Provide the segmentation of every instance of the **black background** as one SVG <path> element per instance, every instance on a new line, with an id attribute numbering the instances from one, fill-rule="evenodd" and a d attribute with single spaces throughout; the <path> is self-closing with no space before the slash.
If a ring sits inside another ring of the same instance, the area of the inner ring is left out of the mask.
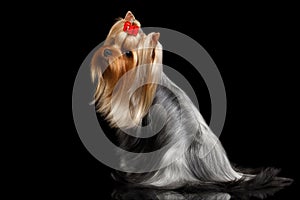
<path id="1" fill-rule="evenodd" d="M 296 194 L 297 181 L 298 142 L 296 138 L 298 131 L 297 103 L 296 96 L 299 91 L 296 70 L 299 64 L 296 60 L 297 50 L 295 50 L 296 16 L 293 5 L 270 4 L 244 5 L 212 5 L 196 4 L 185 1 L 167 3 L 163 6 L 161 1 L 145 1 L 122 0 L 118 1 L 105 1 L 97 4 L 87 3 L 79 3 L 67 5 L 43 5 L 30 20 L 42 17 L 42 23 L 38 25 L 38 31 L 33 34 L 39 36 L 42 45 L 35 51 L 41 54 L 40 58 L 49 65 L 48 74 L 50 74 L 49 81 L 45 86 L 48 91 L 45 95 L 56 108 L 44 110 L 50 119 L 46 129 L 51 130 L 46 139 L 51 144 L 45 148 L 50 153 L 45 162 L 41 166 L 39 181 L 50 185 L 46 190 L 49 195 L 62 193 L 68 195 L 95 195 L 99 199 L 109 199 L 115 184 L 110 175 L 110 169 L 95 159 L 85 148 L 78 136 L 73 122 L 71 105 L 73 84 L 78 70 L 82 62 L 92 49 L 104 40 L 110 28 L 118 17 L 124 17 L 128 10 L 132 11 L 143 27 L 162 27 L 177 30 L 191 37 L 204 47 L 216 64 L 222 76 L 225 85 L 227 97 L 227 115 L 224 129 L 220 139 L 226 150 L 231 161 L 239 166 L 253 168 L 270 166 L 283 169 L 280 175 L 296 179 L 291 187 L 281 191 L 270 199 L 287 199 Z M 208 122 L 210 117 L 210 101 L 208 92 L 204 82 L 199 74 L 192 73 L 192 67 L 185 61 L 177 56 L 166 53 L 164 60 L 166 64 L 179 70 L 190 81 L 197 93 L 201 97 L 200 106 L 201 113 Z"/>

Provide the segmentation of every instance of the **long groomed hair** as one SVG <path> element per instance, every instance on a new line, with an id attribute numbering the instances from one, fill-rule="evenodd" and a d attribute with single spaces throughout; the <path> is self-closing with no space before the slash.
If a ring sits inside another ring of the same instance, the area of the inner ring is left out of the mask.
<path id="1" fill-rule="evenodd" d="M 151 37 L 147 37 L 141 30 L 136 36 L 129 35 L 122 30 L 124 23 L 129 17 L 126 19 L 119 19 L 111 29 L 102 48 L 108 48 L 112 51 L 113 57 L 107 61 L 99 59 L 102 50 L 97 51 L 93 57 L 91 67 L 92 80 L 98 82 L 94 97 L 97 104 L 97 111 L 105 115 L 111 126 L 117 127 L 128 128 L 139 124 L 141 120 L 148 112 L 154 97 L 157 85 L 157 80 L 158 82 L 162 70 L 161 66 L 154 63 L 162 63 L 162 59 L 161 55 L 155 51 L 162 45 L 158 44 L 159 33 L 153 33 Z M 124 99 L 128 99 L 128 92 L 131 88 L 142 85 L 142 86 L 136 89 L 130 98 L 129 105 L 124 105 Z M 136 20 L 134 20 L 134 24 L 140 26 L 140 23 Z M 101 69 L 104 66 L 108 68 L 103 72 Z M 147 83 L 143 85 L 141 83 Z"/>
<path id="2" fill-rule="evenodd" d="M 162 46 L 159 42 L 160 33 L 151 33 L 147 35 L 140 29 L 137 35 L 131 35 L 123 31 L 125 21 L 130 21 L 135 25 L 140 27 L 140 23 L 135 19 L 131 12 L 128 12 L 124 19 L 119 19 L 112 27 L 102 47 L 95 52 L 91 62 L 91 71 L 92 79 L 98 82 L 94 97 L 97 111 L 103 115 L 111 127 L 119 129 L 118 134 L 120 146 L 127 150 L 138 153 L 142 153 L 154 151 L 168 145 L 168 147 L 156 161 L 163 168 L 146 173 L 128 173 L 118 172 L 116 178 L 129 183 L 150 187 L 171 188 L 178 188 L 184 186 L 213 186 L 217 188 L 228 188 L 228 183 L 233 188 L 238 189 L 244 186 L 257 188 L 272 185 L 284 186 L 290 184 L 291 179 L 275 177 L 279 171 L 268 167 L 256 176 L 233 168 L 220 142 L 208 126 L 198 110 L 184 92 L 163 73 L 162 66 Z M 154 129 L 163 116 L 165 123 L 158 133 L 152 137 L 146 139 L 127 135 L 123 130 L 129 129 L 140 126 L 149 125 Z M 120 164 L 125 171 L 130 168 L 132 163 L 139 155 L 135 157 L 128 157 L 120 155 L 122 159 Z M 150 107 L 158 103 L 163 109 L 164 113 L 158 112 L 150 112 Z"/>

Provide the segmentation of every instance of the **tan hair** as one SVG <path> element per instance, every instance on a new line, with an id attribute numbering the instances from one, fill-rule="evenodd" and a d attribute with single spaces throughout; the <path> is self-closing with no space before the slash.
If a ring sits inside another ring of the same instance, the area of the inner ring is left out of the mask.
<path id="1" fill-rule="evenodd" d="M 142 119 L 148 112 L 154 97 L 158 80 L 159 80 L 162 69 L 161 65 L 162 61 L 162 55 L 156 49 L 162 46 L 158 43 L 159 33 L 153 33 L 146 36 L 141 29 L 136 36 L 129 35 L 123 31 L 125 19 L 119 19 L 112 27 L 104 43 L 103 47 L 96 51 L 92 59 L 91 66 L 91 75 L 93 81 L 98 81 L 94 97 L 96 104 L 97 111 L 103 114 L 110 123 L 111 127 L 130 128 L 140 124 Z M 109 48 L 113 53 L 113 57 L 108 60 L 108 63 L 100 62 L 102 56 L 103 48 Z M 128 57 L 123 53 L 128 50 L 132 52 L 132 56 Z M 106 68 L 105 64 L 109 66 L 103 72 L 100 68 Z M 135 25 L 141 25 L 138 21 L 134 20 Z"/>

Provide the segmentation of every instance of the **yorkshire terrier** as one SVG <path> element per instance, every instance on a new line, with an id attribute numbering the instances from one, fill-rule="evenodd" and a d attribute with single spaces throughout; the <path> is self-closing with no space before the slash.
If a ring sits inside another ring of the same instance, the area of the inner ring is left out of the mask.
<path id="1" fill-rule="evenodd" d="M 170 189 L 180 188 L 188 186 L 219 188 L 244 188 L 251 189 L 278 185 L 282 187 L 290 184 L 292 179 L 277 177 L 278 169 L 268 168 L 256 173 L 234 168 L 228 159 L 221 143 L 206 123 L 198 110 L 184 92 L 163 73 L 162 66 L 162 59 L 163 53 L 162 46 L 159 41 L 160 33 L 151 33 L 147 35 L 142 31 L 140 23 L 129 10 L 124 19 L 120 18 L 111 28 L 103 46 L 98 49 L 94 54 L 91 61 L 91 74 L 93 81 L 98 81 L 94 96 L 97 111 L 101 114 L 112 129 L 116 131 L 119 146 L 123 149 L 135 153 L 129 156 L 120 154 L 120 166 L 123 171 L 116 171 L 114 178 L 136 186 Z M 141 166 L 150 166 L 148 171 L 141 171 L 135 174 L 132 170 L 138 159 Z M 140 159 L 142 155 L 162 149 L 159 153 L 147 160 Z M 143 133 L 152 137 L 142 138 Z"/>

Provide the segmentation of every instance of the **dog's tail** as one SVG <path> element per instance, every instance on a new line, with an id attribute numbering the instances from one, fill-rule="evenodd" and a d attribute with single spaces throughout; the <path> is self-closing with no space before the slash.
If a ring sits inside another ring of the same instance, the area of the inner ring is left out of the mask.
<path id="1" fill-rule="evenodd" d="M 201 133 L 191 145 L 187 153 L 185 154 L 187 162 L 193 176 L 197 178 L 200 182 L 188 186 L 194 185 L 194 187 L 188 187 L 191 188 L 200 187 L 204 189 L 211 189 L 215 191 L 231 192 L 260 191 L 266 190 L 274 192 L 291 184 L 293 180 L 288 178 L 278 177 L 279 169 L 269 168 L 257 170 L 247 170 L 234 168 L 229 161 L 225 151 L 217 137 L 212 132 L 205 124 L 201 128 Z"/>
<path id="2" fill-rule="evenodd" d="M 265 169 L 261 169 L 259 173 L 256 174 L 250 179 L 244 177 L 237 180 L 224 182 L 213 181 L 211 182 L 205 182 L 191 183 L 186 185 L 181 188 L 184 191 L 193 193 L 199 191 L 199 189 L 204 191 L 225 192 L 237 197 L 242 196 L 247 196 L 261 198 L 272 195 L 276 192 L 292 184 L 293 180 L 289 178 L 285 178 L 277 176 L 280 171 L 279 169 L 271 168 L 267 168 Z"/>

